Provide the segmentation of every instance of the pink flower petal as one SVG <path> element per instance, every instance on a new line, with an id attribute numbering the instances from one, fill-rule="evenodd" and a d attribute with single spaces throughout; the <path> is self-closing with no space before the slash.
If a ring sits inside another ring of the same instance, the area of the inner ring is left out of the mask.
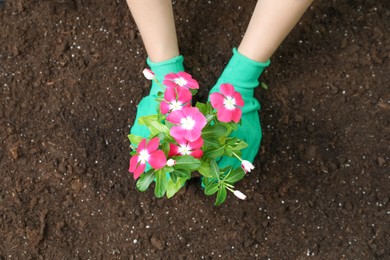
<path id="1" fill-rule="evenodd" d="M 201 150 L 195 150 L 190 153 L 194 158 L 196 158 L 200 159 L 202 157 L 203 153 L 203 151 Z"/>
<path id="2" fill-rule="evenodd" d="M 224 96 L 222 94 L 215 92 L 210 95 L 210 101 L 213 108 L 218 109 L 223 106 Z"/>
<path id="3" fill-rule="evenodd" d="M 203 145 L 204 142 L 202 138 L 198 138 L 198 139 L 193 142 L 192 142 L 189 144 L 192 150 L 200 149 Z"/>
<path id="4" fill-rule="evenodd" d="M 146 165 L 145 163 L 141 164 L 143 163 L 139 164 L 135 171 L 134 171 L 133 175 L 134 179 L 140 178 L 138 177 L 145 171 Z"/>
<path id="5" fill-rule="evenodd" d="M 169 113 L 170 108 L 168 103 L 164 101 L 161 101 L 160 106 L 161 113 L 165 115 L 165 114 Z"/>
<path id="6" fill-rule="evenodd" d="M 194 79 L 187 79 L 186 78 L 187 82 L 186 86 L 191 89 L 199 89 L 199 83 Z"/>
<path id="7" fill-rule="evenodd" d="M 145 149 L 146 141 L 145 137 L 143 140 L 142 139 L 138 146 L 136 152 L 137 150 L 137 154 L 138 153 L 143 150 Z"/>
<path id="8" fill-rule="evenodd" d="M 138 155 L 135 155 L 131 157 L 130 160 L 129 168 L 129 172 L 131 172 L 131 173 L 135 171 L 137 167 L 138 163 Z"/>
<path id="9" fill-rule="evenodd" d="M 234 97 L 237 106 L 242 106 L 240 107 L 244 106 L 244 100 L 242 98 L 241 94 L 239 92 L 235 92 L 233 97 Z"/>
<path id="10" fill-rule="evenodd" d="M 169 87 L 165 90 L 164 94 L 164 97 L 165 101 L 169 102 L 176 101 L 176 92 L 175 87 Z"/>
<path id="11" fill-rule="evenodd" d="M 177 100 L 184 104 L 185 103 L 190 102 L 192 98 L 192 95 L 190 91 L 186 88 L 178 88 L 178 98 Z"/>
<path id="12" fill-rule="evenodd" d="M 201 130 L 199 130 L 195 128 L 190 131 L 185 131 L 185 133 L 184 138 L 189 141 L 192 142 L 193 142 L 199 138 L 200 138 L 201 134 Z"/>
<path id="13" fill-rule="evenodd" d="M 151 167 L 155 169 L 159 169 L 165 166 L 167 160 L 166 159 L 164 152 L 162 150 L 158 150 L 150 154 L 150 158 L 149 158 L 148 162 L 151 166 Z"/>
<path id="14" fill-rule="evenodd" d="M 200 128 L 200 130 L 204 128 L 203 127 L 207 124 L 207 120 L 205 116 L 196 108 L 197 110 L 197 112 L 193 114 L 193 119 L 195 120 L 196 124 L 195 123 L 195 128 Z"/>
<path id="15" fill-rule="evenodd" d="M 181 72 L 176 73 L 176 78 L 184 78 L 186 80 L 193 78 L 192 77 L 189 73 L 181 71 Z"/>
<path id="16" fill-rule="evenodd" d="M 224 122 L 230 122 L 232 119 L 231 111 L 227 110 L 225 107 L 221 107 L 217 112 L 217 117 L 219 121 Z"/>
<path id="17" fill-rule="evenodd" d="M 225 84 L 221 84 L 220 89 L 221 91 L 224 96 L 228 96 L 233 97 L 235 92 L 233 85 L 226 83 Z"/>
<path id="18" fill-rule="evenodd" d="M 237 108 L 232 111 L 231 112 L 232 120 L 236 123 L 238 123 L 239 122 L 241 118 L 242 112 L 240 108 Z"/>
<path id="19" fill-rule="evenodd" d="M 174 73 L 169 73 L 165 75 L 164 80 L 164 81 L 167 80 L 172 81 L 176 79 L 177 77 L 178 76 Z"/>
<path id="20" fill-rule="evenodd" d="M 184 129 L 179 126 L 173 126 L 172 128 L 171 126 L 170 132 L 171 136 L 176 139 L 183 139 L 186 132 Z"/>
<path id="21" fill-rule="evenodd" d="M 178 151 L 179 147 L 177 145 L 173 144 L 169 144 L 170 146 L 170 148 L 168 156 L 170 157 L 174 156 L 178 154 Z"/>
<path id="22" fill-rule="evenodd" d="M 146 147 L 147 151 L 150 153 L 151 153 L 157 150 L 159 145 L 160 141 L 158 137 L 155 137 L 151 139 Z"/>
<path id="23" fill-rule="evenodd" d="M 182 118 L 185 117 L 183 113 L 183 110 L 174 110 L 176 111 L 172 111 L 167 117 L 166 120 L 174 124 L 180 124 Z"/>

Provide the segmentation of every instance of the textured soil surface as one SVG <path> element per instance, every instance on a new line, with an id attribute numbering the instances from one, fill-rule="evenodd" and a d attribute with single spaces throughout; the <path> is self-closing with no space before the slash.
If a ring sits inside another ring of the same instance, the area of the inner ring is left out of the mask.
<path id="1" fill-rule="evenodd" d="M 170 199 L 155 199 L 152 190 L 143 193 L 137 192 L 133 178 L 127 171 L 130 150 L 127 134 L 134 119 L 137 103 L 148 91 L 149 84 L 142 76 L 146 55 L 140 36 L 124 1 L 60 0 L 27 1 L 9 0 L 0 9 L 0 259 L 307 259 L 390 259 L 390 171 L 389 167 L 390 113 L 390 5 L 388 0 L 322 1 L 314 4 L 273 56 L 271 65 L 261 77 L 270 89 L 255 92 L 262 104 L 261 116 L 264 135 L 261 149 L 255 163 L 256 169 L 236 186 L 249 197 L 246 201 L 240 201 L 230 194 L 223 206 L 213 207 L 214 198 L 205 196 L 197 178 L 190 181 L 185 191 Z M 204 99 L 231 56 L 231 49 L 239 44 L 256 1 L 223 1 L 187 0 L 174 3 L 179 40 L 187 71 L 201 83 L 199 97 Z"/>

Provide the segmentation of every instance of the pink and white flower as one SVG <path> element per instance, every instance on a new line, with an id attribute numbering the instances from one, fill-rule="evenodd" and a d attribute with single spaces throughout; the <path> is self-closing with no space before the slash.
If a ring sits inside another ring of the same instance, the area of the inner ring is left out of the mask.
<path id="1" fill-rule="evenodd" d="M 155 75 L 153 71 L 147 68 L 146 67 L 143 71 L 143 75 L 144 75 L 146 79 L 150 80 L 154 80 L 155 79 Z"/>
<path id="2" fill-rule="evenodd" d="M 134 174 L 134 179 L 136 179 L 144 172 L 146 167 L 146 163 L 149 163 L 152 168 L 156 169 L 160 169 L 164 167 L 166 163 L 166 157 L 163 151 L 158 149 L 160 140 L 156 137 L 152 139 L 147 143 L 145 138 L 139 144 L 135 155 L 131 157 L 130 161 L 129 172 Z"/>
<path id="3" fill-rule="evenodd" d="M 185 72 L 179 72 L 177 73 L 171 73 L 167 74 L 164 78 L 163 84 L 167 86 L 168 87 L 175 87 L 173 86 L 185 87 L 191 89 L 199 89 L 199 85 L 197 81 L 193 79 L 191 75 Z"/>
<path id="4" fill-rule="evenodd" d="M 167 166 L 171 167 L 175 165 L 176 163 L 176 161 L 172 159 L 168 159 L 166 163 Z"/>
<path id="5" fill-rule="evenodd" d="M 245 200 L 246 199 L 246 195 L 241 192 L 242 191 L 236 190 L 232 193 L 236 196 L 236 197 L 242 200 Z"/>
<path id="6" fill-rule="evenodd" d="M 160 104 L 161 113 L 166 114 L 172 111 L 179 110 L 180 110 L 184 107 L 188 107 L 191 106 L 191 102 L 192 96 L 191 92 L 186 88 L 184 88 L 175 86 L 173 87 L 169 87 L 165 90 L 164 95 L 164 99 Z"/>
<path id="7" fill-rule="evenodd" d="M 170 131 L 170 135 L 177 140 L 185 139 L 191 142 L 193 142 L 200 138 L 202 129 L 204 128 L 207 122 L 206 117 L 200 112 L 198 108 L 194 107 L 185 107 L 182 109 L 173 111 L 167 116 L 166 120 L 176 125 L 171 127 Z"/>
<path id="8" fill-rule="evenodd" d="M 240 93 L 235 91 L 233 85 L 229 84 L 222 84 L 220 87 L 221 93 L 217 92 L 211 94 L 210 97 L 211 106 L 217 110 L 217 117 L 219 121 L 224 122 L 229 122 L 234 121 L 236 124 L 240 121 L 242 113 L 240 107 L 244 106 L 244 102 Z"/>
<path id="9" fill-rule="evenodd" d="M 242 160 L 241 162 L 241 166 L 242 168 L 245 172 L 246 173 L 250 172 L 255 168 L 253 164 L 250 162 L 246 160 Z"/>
<path id="10" fill-rule="evenodd" d="M 201 151 L 201 146 L 202 148 L 204 142 L 202 138 L 201 137 L 199 138 L 193 142 L 184 139 L 180 140 L 176 140 L 178 144 L 179 145 L 171 144 L 170 143 L 170 147 L 169 156 L 184 155 L 190 155 L 194 157 L 199 159 L 202 157 L 203 153 L 202 149 Z"/>

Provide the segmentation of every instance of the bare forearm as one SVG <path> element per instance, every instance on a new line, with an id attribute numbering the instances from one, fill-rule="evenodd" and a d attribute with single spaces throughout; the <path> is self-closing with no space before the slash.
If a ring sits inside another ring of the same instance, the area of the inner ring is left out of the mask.
<path id="1" fill-rule="evenodd" d="M 314 0 L 260 0 L 258 1 L 244 37 L 238 49 L 240 53 L 254 60 L 261 62 L 267 61 L 299 20 L 305 11 Z"/>
<path id="2" fill-rule="evenodd" d="M 164 61 L 179 55 L 179 51 L 178 46 L 175 26 L 171 0 L 127 0 L 127 3 L 140 32 L 147 52 L 150 59 L 154 62 Z"/>

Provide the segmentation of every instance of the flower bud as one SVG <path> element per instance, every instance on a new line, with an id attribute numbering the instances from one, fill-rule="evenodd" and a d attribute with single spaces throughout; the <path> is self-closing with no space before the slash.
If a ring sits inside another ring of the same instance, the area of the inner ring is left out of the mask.
<path id="1" fill-rule="evenodd" d="M 253 164 L 250 162 L 246 160 L 242 160 L 242 162 L 241 166 L 243 170 L 247 173 L 252 171 L 255 168 Z"/>
<path id="2" fill-rule="evenodd" d="M 233 193 L 235 196 L 242 200 L 245 200 L 246 199 L 246 195 L 239 191 L 240 190 L 235 190 Z"/>
<path id="3" fill-rule="evenodd" d="M 167 161 L 166 165 L 170 167 L 174 166 L 176 162 L 175 160 L 171 159 L 167 160 Z"/>
<path id="4" fill-rule="evenodd" d="M 150 80 L 154 80 L 155 79 L 155 75 L 153 71 L 149 69 L 145 68 L 143 71 L 143 75 L 144 75 L 146 79 Z"/>

